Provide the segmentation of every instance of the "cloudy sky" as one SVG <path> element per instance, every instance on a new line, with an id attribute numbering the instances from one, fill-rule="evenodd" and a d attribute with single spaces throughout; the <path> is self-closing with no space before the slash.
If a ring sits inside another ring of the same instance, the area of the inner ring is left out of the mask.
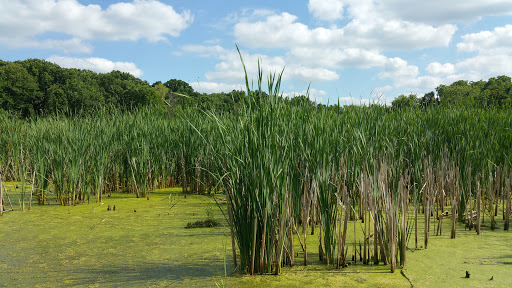
<path id="1" fill-rule="evenodd" d="M 0 59 L 10 61 L 37 58 L 54 62 L 64 67 L 74 67 L 103 72 L 114 70 L 126 71 L 151 83 L 175 78 L 189 82 L 196 91 L 208 93 L 241 89 L 243 82 L 243 69 L 234 43 L 239 45 L 251 79 L 255 79 L 258 58 L 266 74 L 284 69 L 283 94 L 290 95 L 303 93 L 310 84 L 310 97 L 322 103 L 381 101 L 388 103 L 399 94 L 432 92 L 439 84 L 448 84 L 461 79 L 474 81 L 512 73 L 512 0 L 327 0 L 291 1 L 177 0 L 92 1 L 86 0 L 0 0 Z"/>

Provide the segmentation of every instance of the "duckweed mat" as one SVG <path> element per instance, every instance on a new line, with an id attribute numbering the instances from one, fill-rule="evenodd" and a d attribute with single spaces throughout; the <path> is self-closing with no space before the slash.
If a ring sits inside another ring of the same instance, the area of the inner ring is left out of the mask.
<path id="1" fill-rule="evenodd" d="M 102 203 L 81 204 L 76 206 L 41 205 L 33 204 L 31 210 L 22 211 L 15 205 L 15 211 L 5 213 L 0 219 L 0 287 L 241 287 L 457 287 L 512 287 L 512 239 L 511 232 L 499 230 L 492 231 L 484 227 L 481 234 L 459 227 L 456 239 L 449 239 L 449 226 L 443 227 L 444 234 L 440 236 L 431 236 L 428 249 L 410 249 L 407 255 L 407 266 L 402 272 L 390 273 L 389 266 L 354 264 L 340 271 L 321 264 L 318 258 L 318 239 L 317 235 L 308 237 L 308 266 L 302 265 L 303 253 L 297 240 L 295 267 L 285 268 L 280 276 L 268 275 L 242 276 L 233 269 L 231 254 L 231 241 L 226 221 L 212 196 L 196 195 L 182 195 L 180 187 L 152 192 L 149 200 L 120 193 L 105 195 Z M 214 227 L 186 229 L 187 223 L 206 220 L 212 216 L 221 225 Z M 470 279 L 465 278 L 465 271 L 470 271 Z M 222 196 L 218 202 L 223 209 Z M 412 235 L 409 247 L 414 245 Z"/>

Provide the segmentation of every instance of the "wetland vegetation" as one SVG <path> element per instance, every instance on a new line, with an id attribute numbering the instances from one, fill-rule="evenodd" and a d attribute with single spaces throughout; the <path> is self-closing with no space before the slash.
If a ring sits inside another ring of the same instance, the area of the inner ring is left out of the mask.
<path id="1" fill-rule="evenodd" d="M 1 180 L 8 181 L 9 199 L 5 198 L 3 208 L 15 197 L 14 212 L 4 213 L 2 219 L 0 279 L 6 283 L 98 286 L 124 284 L 136 286 L 167 286 L 171 285 L 212 286 L 218 285 L 313 286 L 434 286 L 440 283 L 456 287 L 471 282 L 476 286 L 511 286 L 511 281 L 506 276 L 512 256 L 507 252 L 512 240 L 508 231 L 511 209 L 512 110 L 501 107 L 488 107 L 428 105 L 424 107 L 391 107 L 375 104 L 368 107 L 348 106 L 317 106 L 308 101 L 291 103 L 280 97 L 281 74 L 268 75 L 266 89 L 261 71 L 254 90 L 246 77 L 247 90 L 238 109 L 228 113 L 197 109 L 168 109 L 141 108 L 130 111 L 116 110 L 78 117 L 51 116 L 42 118 L 21 119 L 0 110 L 0 154 Z M 184 228 L 206 220 L 218 221 L 220 226 L 192 229 Z M 465 271 L 471 271 L 471 279 L 464 279 Z M 163 189 L 180 186 L 177 191 Z M 224 276 L 262 274 L 258 276 Z"/>

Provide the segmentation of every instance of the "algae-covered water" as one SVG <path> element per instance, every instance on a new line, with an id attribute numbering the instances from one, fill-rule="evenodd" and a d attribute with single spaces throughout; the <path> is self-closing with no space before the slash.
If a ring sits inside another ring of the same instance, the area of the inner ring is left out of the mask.
<path id="1" fill-rule="evenodd" d="M 425 287 L 512 287 L 512 232 L 483 230 L 479 237 L 474 231 L 466 231 L 460 226 L 456 239 L 449 239 L 449 225 L 444 228 L 445 234 L 441 236 L 431 236 L 428 250 L 418 250 L 408 252 L 407 267 L 402 272 L 389 273 L 389 266 L 379 265 L 352 265 L 340 271 L 321 264 L 318 259 L 318 236 L 309 236 L 308 241 L 310 265 L 303 267 L 300 245 L 297 240 L 295 250 L 299 252 L 294 268 L 285 268 L 280 276 L 268 275 L 240 276 L 238 272 L 232 273 L 231 242 L 226 222 L 212 196 L 189 195 L 185 198 L 180 188 L 154 191 L 148 200 L 121 193 L 112 193 L 110 197 L 105 196 L 102 203 L 81 204 L 76 206 L 33 205 L 31 210 L 21 211 L 15 203 L 15 211 L 5 213 L 0 219 L 0 286 L 5 287 L 213 287 L 221 286 L 236 287 L 389 287 Z M 187 223 L 207 219 L 208 210 L 221 225 L 213 228 L 184 229 Z M 466 269 L 471 272 L 471 279 L 464 278 Z"/>

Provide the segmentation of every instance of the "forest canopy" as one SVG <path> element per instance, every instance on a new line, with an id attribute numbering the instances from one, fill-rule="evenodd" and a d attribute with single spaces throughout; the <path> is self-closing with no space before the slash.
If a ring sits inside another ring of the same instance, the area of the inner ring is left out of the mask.
<path id="1" fill-rule="evenodd" d="M 172 79 L 163 83 L 160 81 L 150 84 L 126 72 L 114 71 L 107 73 L 98 73 L 88 70 L 63 68 L 56 64 L 41 59 L 29 59 L 27 60 L 10 62 L 0 60 L 0 108 L 23 118 L 57 114 L 70 115 L 85 114 L 104 109 L 112 109 L 128 111 L 141 107 L 152 106 L 164 110 L 170 108 L 177 110 L 193 107 L 221 112 L 231 112 L 246 94 L 242 91 L 235 91 L 209 94 L 196 92 L 186 81 Z M 398 96 L 392 103 L 392 109 L 426 108 L 433 105 L 456 106 L 468 106 L 484 108 L 495 107 L 512 107 L 512 85 L 511 78 L 507 76 L 499 76 L 485 81 L 470 82 L 461 80 L 449 85 L 441 85 L 436 88 L 437 93 L 429 92 L 418 98 L 415 94 Z M 303 95 L 286 100 L 292 105 L 316 105 Z"/>
<path id="2" fill-rule="evenodd" d="M 398 96 L 392 103 L 393 109 L 399 109 L 419 107 L 424 108 L 434 105 L 440 105 L 452 107 L 459 106 L 481 108 L 489 108 L 493 107 L 508 108 L 512 108 L 512 84 L 511 77 L 503 75 L 491 78 L 486 81 L 482 80 L 473 82 L 462 80 L 457 81 L 449 85 L 439 85 L 436 89 L 437 95 L 433 91 L 425 94 L 421 98 L 414 94 Z"/>

